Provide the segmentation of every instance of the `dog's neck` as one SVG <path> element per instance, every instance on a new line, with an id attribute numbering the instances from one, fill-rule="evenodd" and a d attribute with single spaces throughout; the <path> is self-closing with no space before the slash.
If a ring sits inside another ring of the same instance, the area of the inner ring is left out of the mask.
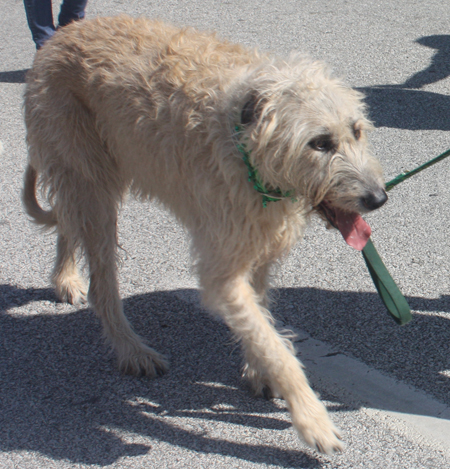
<path id="1" fill-rule="evenodd" d="M 248 170 L 248 181 L 252 183 L 254 188 L 262 197 L 262 203 L 264 207 L 267 207 L 267 203 L 271 202 L 275 202 L 289 198 L 294 202 L 297 200 L 293 196 L 293 191 L 291 191 L 284 193 L 278 188 L 270 191 L 265 187 L 256 168 L 254 168 L 250 161 L 250 151 L 246 147 L 245 143 L 241 142 L 238 137 L 241 135 L 244 129 L 242 124 L 237 124 L 235 127 L 236 134 L 235 135 L 236 147 L 242 155 L 242 158 Z"/>

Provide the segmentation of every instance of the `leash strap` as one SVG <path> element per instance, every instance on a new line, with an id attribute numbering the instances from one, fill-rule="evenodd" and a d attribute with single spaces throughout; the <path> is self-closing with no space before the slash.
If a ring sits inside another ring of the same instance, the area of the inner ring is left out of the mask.
<path id="1" fill-rule="evenodd" d="M 390 181 L 386 183 L 386 191 L 388 191 L 398 184 L 402 182 L 423 170 L 431 166 L 449 156 L 450 156 L 450 149 L 445 152 L 441 154 L 433 159 L 429 161 L 410 171 L 406 171 L 397 176 Z"/>
<path id="2" fill-rule="evenodd" d="M 362 254 L 375 286 L 381 299 L 387 308 L 388 312 L 399 325 L 403 325 L 409 322 L 412 318 L 410 307 L 383 263 L 370 238 L 362 251 Z M 402 173 L 390 181 L 385 184 L 386 191 L 388 191 L 400 183 L 449 156 L 450 156 L 450 149 L 431 160 L 410 171 Z"/>
<path id="3" fill-rule="evenodd" d="M 388 312 L 399 325 L 403 325 L 409 322 L 412 318 L 410 307 L 386 268 L 374 246 L 370 238 L 362 251 L 362 254 L 367 266 L 369 272 L 380 297 L 386 307 Z"/>

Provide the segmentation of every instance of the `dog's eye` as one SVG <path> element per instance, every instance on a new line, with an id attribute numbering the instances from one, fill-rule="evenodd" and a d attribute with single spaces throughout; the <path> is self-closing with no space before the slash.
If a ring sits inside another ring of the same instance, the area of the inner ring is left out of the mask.
<path id="1" fill-rule="evenodd" d="M 359 140 L 361 136 L 361 130 L 358 128 L 354 128 L 353 130 L 354 136 L 356 140 Z"/>
<path id="2" fill-rule="evenodd" d="M 328 152 L 332 151 L 335 147 L 334 143 L 329 135 L 322 135 L 310 141 L 309 144 L 314 150 L 322 152 Z"/>

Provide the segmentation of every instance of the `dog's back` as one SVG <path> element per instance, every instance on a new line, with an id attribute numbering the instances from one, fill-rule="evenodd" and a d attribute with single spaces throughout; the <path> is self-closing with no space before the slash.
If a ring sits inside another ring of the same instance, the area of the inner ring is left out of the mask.
<path id="1" fill-rule="evenodd" d="M 217 149 L 235 151 L 230 136 L 233 120 L 233 88 L 236 78 L 250 62 L 254 68 L 260 60 L 258 54 L 226 41 L 218 40 L 214 34 L 200 33 L 192 29 L 182 29 L 142 18 L 134 19 L 123 15 L 115 18 L 102 18 L 90 21 L 73 23 L 57 33 L 37 54 L 32 68 L 28 74 L 25 96 L 25 115 L 31 165 L 41 174 L 42 182 L 51 189 L 57 185 L 57 177 L 62 168 L 70 168 L 89 177 L 106 178 L 114 184 L 119 198 L 129 185 L 136 194 L 146 197 L 156 196 L 166 205 L 177 207 L 185 205 L 193 188 L 192 184 L 183 185 L 183 178 L 201 178 L 206 163 L 209 167 L 207 178 L 219 178 L 210 182 L 217 190 L 223 182 Z M 215 149 L 206 145 L 205 135 L 214 136 Z M 234 163 L 225 171 L 228 178 L 234 169 Z M 72 158 L 75 141 L 77 145 L 77 158 Z M 186 206 L 177 215 L 183 215 Z M 78 141 L 81 133 L 84 141 Z"/>

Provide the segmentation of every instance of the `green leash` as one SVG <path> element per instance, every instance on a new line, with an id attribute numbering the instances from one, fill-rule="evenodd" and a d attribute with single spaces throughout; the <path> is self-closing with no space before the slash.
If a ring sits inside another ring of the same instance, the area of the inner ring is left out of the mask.
<path id="1" fill-rule="evenodd" d="M 409 322 L 412 318 L 410 307 L 386 268 L 370 238 L 362 251 L 362 254 L 374 284 L 382 301 L 386 307 L 388 312 L 399 325 L 403 325 Z"/>
<path id="2" fill-rule="evenodd" d="M 386 191 L 388 191 L 398 184 L 402 182 L 423 170 L 433 165 L 449 156 L 450 156 L 450 149 L 445 152 L 441 154 L 433 159 L 425 163 L 410 171 L 406 171 L 402 173 L 390 181 L 386 183 Z"/>
<path id="3" fill-rule="evenodd" d="M 386 307 L 388 312 L 399 325 L 403 325 L 409 322 L 412 318 L 410 308 L 406 300 L 402 294 L 383 263 L 370 238 L 362 251 L 362 254 L 379 295 Z M 402 173 L 390 181 L 385 184 L 386 191 L 388 191 L 400 183 L 449 156 L 450 156 L 450 150 L 447 151 L 427 162 L 410 171 Z"/>

